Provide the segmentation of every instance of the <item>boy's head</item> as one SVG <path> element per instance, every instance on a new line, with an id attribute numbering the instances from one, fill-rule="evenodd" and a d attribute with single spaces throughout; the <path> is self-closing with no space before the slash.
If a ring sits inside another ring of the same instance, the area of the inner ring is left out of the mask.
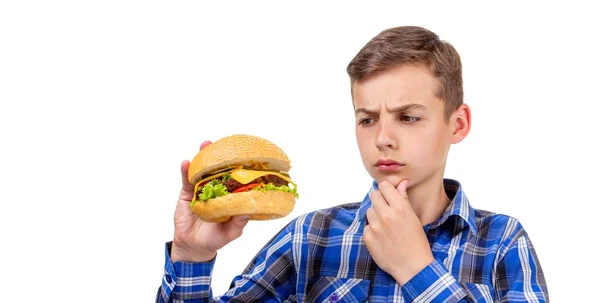
<path id="1" fill-rule="evenodd" d="M 451 144 L 459 142 L 468 134 L 470 126 L 470 110 L 463 102 L 462 67 L 459 55 L 451 45 L 440 40 L 436 34 L 423 28 L 411 26 L 387 29 L 369 41 L 348 65 L 347 70 L 351 80 L 351 88 L 353 103 L 356 115 L 356 136 L 363 163 L 371 176 L 379 182 L 387 180 L 396 186 L 402 179 L 408 179 L 410 187 L 430 183 L 443 178 L 447 154 Z M 377 165 L 380 160 L 398 161 L 399 165 Z"/>

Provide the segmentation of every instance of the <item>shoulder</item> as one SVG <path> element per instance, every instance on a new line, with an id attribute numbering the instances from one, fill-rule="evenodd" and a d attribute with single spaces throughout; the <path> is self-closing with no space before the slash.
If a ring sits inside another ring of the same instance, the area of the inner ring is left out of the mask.
<path id="1" fill-rule="evenodd" d="M 525 229 L 521 223 L 518 219 L 512 216 L 505 214 L 492 212 L 487 210 L 474 209 L 476 219 L 476 223 L 479 229 L 487 232 L 500 233 L 510 235 L 515 235 L 525 233 Z"/>
<path id="2" fill-rule="evenodd" d="M 498 246 L 498 248 L 501 253 L 511 247 L 519 238 L 527 236 L 527 233 L 522 223 L 515 217 L 505 214 L 492 212 L 490 211 L 478 209 L 474 209 L 478 231 L 478 237 L 487 241 L 494 241 Z"/>

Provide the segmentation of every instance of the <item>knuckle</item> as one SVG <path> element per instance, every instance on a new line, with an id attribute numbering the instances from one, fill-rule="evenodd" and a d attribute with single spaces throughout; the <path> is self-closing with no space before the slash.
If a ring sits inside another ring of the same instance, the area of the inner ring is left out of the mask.
<path id="1" fill-rule="evenodd" d="M 371 226 L 372 232 L 374 234 L 379 234 L 381 231 L 381 226 L 378 224 Z"/>
<path id="2" fill-rule="evenodd" d="M 363 241 L 368 245 L 372 243 L 372 236 L 373 238 L 372 232 L 370 228 L 365 228 L 365 230 L 363 234 Z"/>

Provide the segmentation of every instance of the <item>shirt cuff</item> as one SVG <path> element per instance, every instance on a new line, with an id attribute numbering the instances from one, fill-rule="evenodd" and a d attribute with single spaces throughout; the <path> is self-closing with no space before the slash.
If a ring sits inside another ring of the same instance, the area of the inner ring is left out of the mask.
<path id="1" fill-rule="evenodd" d="M 404 299 L 408 302 L 457 302 L 468 295 L 454 277 L 449 272 L 445 265 L 435 259 L 434 261 L 422 270 L 405 284 L 401 288 Z"/>
<path id="2" fill-rule="evenodd" d="M 167 242 L 165 246 L 165 260 L 164 273 L 162 283 L 161 294 L 165 302 L 169 302 L 169 299 L 185 300 L 196 299 L 211 298 L 211 288 L 210 288 L 212 272 L 215 263 L 216 257 L 210 261 L 198 263 L 186 262 L 172 262 L 170 256 L 171 246 L 172 242 Z"/>

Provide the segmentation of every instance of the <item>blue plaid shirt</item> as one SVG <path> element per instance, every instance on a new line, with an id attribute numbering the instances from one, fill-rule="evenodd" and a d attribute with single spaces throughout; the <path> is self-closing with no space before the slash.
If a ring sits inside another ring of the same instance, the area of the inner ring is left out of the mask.
<path id="1" fill-rule="evenodd" d="M 367 210 L 371 205 L 368 193 L 362 202 L 346 204 L 306 214 L 294 219 L 273 238 L 255 257 L 242 274 L 234 278 L 228 291 L 220 297 L 213 296 L 210 285 L 213 266 L 216 258 L 206 263 L 170 262 L 170 243 L 166 243 L 164 276 L 156 297 L 157 302 L 368 302 L 548 302 L 548 292 L 544 276 L 532 243 L 522 225 L 515 218 L 472 208 L 459 182 L 445 178 L 444 183 L 451 202 L 441 217 L 433 223 L 424 226 L 435 260 L 404 285 L 400 285 L 388 274 L 380 269 L 371 257 L 362 239 Z M 374 181 L 371 191 L 378 188 Z"/>

